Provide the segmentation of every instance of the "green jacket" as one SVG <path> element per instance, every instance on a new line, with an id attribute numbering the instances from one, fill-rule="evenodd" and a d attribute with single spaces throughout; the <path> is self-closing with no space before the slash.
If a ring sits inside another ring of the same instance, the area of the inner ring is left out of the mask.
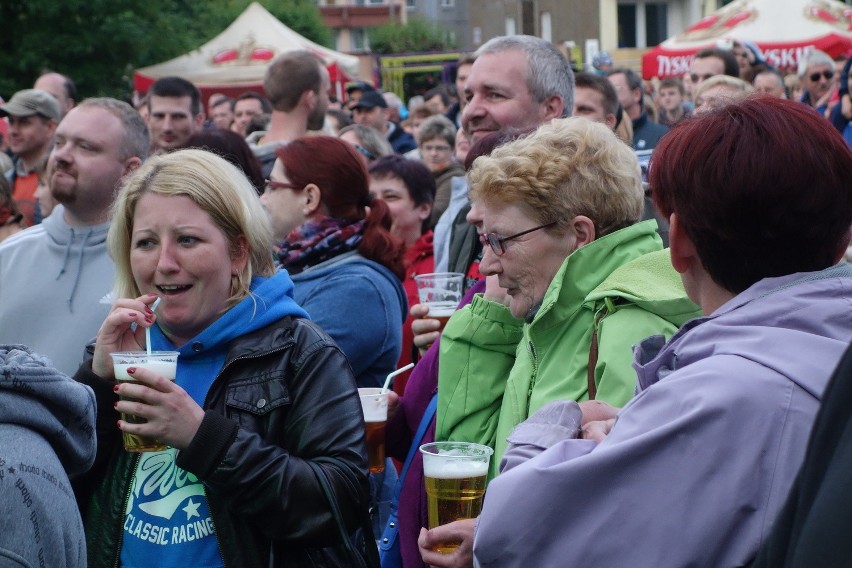
<path id="1" fill-rule="evenodd" d="M 598 239 L 568 256 L 552 281 L 532 322 L 527 324 L 513 317 L 507 308 L 476 295 L 472 303 L 453 316 L 443 333 L 440 345 L 438 402 L 436 440 L 461 440 L 487 444 L 495 449 L 489 479 L 497 474 L 508 436 L 514 427 L 544 405 L 555 400 L 587 400 L 589 352 L 593 329 L 596 325 L 599 355 L 595 367 L 596 398 L 621 408 L 634 394 L 637 376 L 632 367 L 632 346 L 652 334 L 672 335 L 683 322 L 700 314 L 699 308 L 689 300 L 655 229 L 655 221 L 644 221 Z"/>

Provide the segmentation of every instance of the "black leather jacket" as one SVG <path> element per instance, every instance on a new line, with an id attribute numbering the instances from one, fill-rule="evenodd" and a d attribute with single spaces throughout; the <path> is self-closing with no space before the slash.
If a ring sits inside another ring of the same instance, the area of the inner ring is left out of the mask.
<path id="1" fill-rule="evenodd" d="M 369 489 L 363 417 L 352 372 L 342 352 L 322 330 L 307 320 L 287 317 L 272 325 L 232 341 L 224 366 L 211 386 L 204 404 L 206 414 L 188 449 L 178 452 L 177 465 L 198 477 L 204 484 L 225 567 L 332 566 L 345 555 L 324 547 L 334 547 L 339 541 L 334 521 L 318 481 L 305 460 L 333 456 L 349 466 L 344 469 L 320 460 L 350 531 L 357 526 L 359 502 L 367 506 Z M 74 484 L 86 527 L 90 567 L 118 566 L 124 514 L 137 455 L 123 452 L 111 384 L 92 373 L 90 362 L 83 365 L 74 378 L 94 388 L 98 402 L 98 458 L 92 470 Z"/>

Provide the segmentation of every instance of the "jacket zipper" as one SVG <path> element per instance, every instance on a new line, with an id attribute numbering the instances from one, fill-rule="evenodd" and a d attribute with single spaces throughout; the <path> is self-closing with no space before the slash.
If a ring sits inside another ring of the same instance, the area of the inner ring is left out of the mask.
<path id="1" fill-rule="evenodd" d="M 122 519 L 125 517 L 128 503 L 133 489 L 133 478 L 137 469 L 141 457 L 139 453 L 136 453 L 132 461 L 132 465 L 131 469 L 132 473 L 131 479 L 124 497 L 119 515 L 119 520 L 120 518 L 116 550 L 113 564 L 114 568 L 119 568 L 120 564 L 120 556 L 123 540 L 124 523 Z"/>
<path id="2" fill-rule="evenodd" d="M 532 365 L 532 372 L 527 394 L 526 407 L 526 417 L 529 417 L 529 412 L 531 404 L 531 398 L 534 386 L 537 379 L 537 351 L 531 339 L 528 344 L 530 352 Z"/>

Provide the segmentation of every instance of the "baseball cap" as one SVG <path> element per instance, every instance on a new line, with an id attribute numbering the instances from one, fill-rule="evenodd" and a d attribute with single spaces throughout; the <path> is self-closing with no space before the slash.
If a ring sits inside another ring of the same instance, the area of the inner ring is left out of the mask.
<path id="1" fill-rule="evenodd" d="M 50 94 L 45 91 L 34 89 L 25 89 L 15 93 L 9 102 L 0 106 L 0 115 L 5 116 L 25 117 L 38 114 L 44 117 L 58 121 L 60 120 L 60 110 L 58 101 Z"/>
<path id="2" fill-rule="evenodd" d="M 592 63 L 594 67 L 599 69 L 601 66 L 608 65 L 613 65 L 613 60 L 611 56 L 608 52 L 604 51 L 600 51 L 593 56 Z"/>
<path id="3" fill-rule="evenodd" d="M 352 94 L 350 93 L 356 90 L 363 91 L 368 91 L 375 90 L 373 86 L 363 81 L 353 81 L 347 83 L 345 87 L 347 94 Z"/>
<path id="4" fill-rule="evenodd" d="M 377 107 L 388 108 L 387 103 L 382 95 L 378 92 L 374 90 L 370 90 L 363 93 L 361 97 L 357 103 L 350 108 L 354 109 L 362 109 L 369 110 Z"/>

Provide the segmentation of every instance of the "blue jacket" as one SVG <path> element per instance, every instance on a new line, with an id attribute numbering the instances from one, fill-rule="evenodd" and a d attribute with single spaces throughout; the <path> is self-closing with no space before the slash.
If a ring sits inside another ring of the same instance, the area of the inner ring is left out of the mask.
<path id="1" fill-rule="evenodd" d="M 394 370 L 401 351 L 402 339 L 402 327 L 408 310 L 405 292 L 398 278 L 386 268 L 361 256 L 355 251 L 337 256 L 291 277 L 295 285 L 295 301 L 306 310 L 310 316 L 339 346 L 349 360 L 359 387 L 378 387 L 382 385 L 387 374 Z"/>

